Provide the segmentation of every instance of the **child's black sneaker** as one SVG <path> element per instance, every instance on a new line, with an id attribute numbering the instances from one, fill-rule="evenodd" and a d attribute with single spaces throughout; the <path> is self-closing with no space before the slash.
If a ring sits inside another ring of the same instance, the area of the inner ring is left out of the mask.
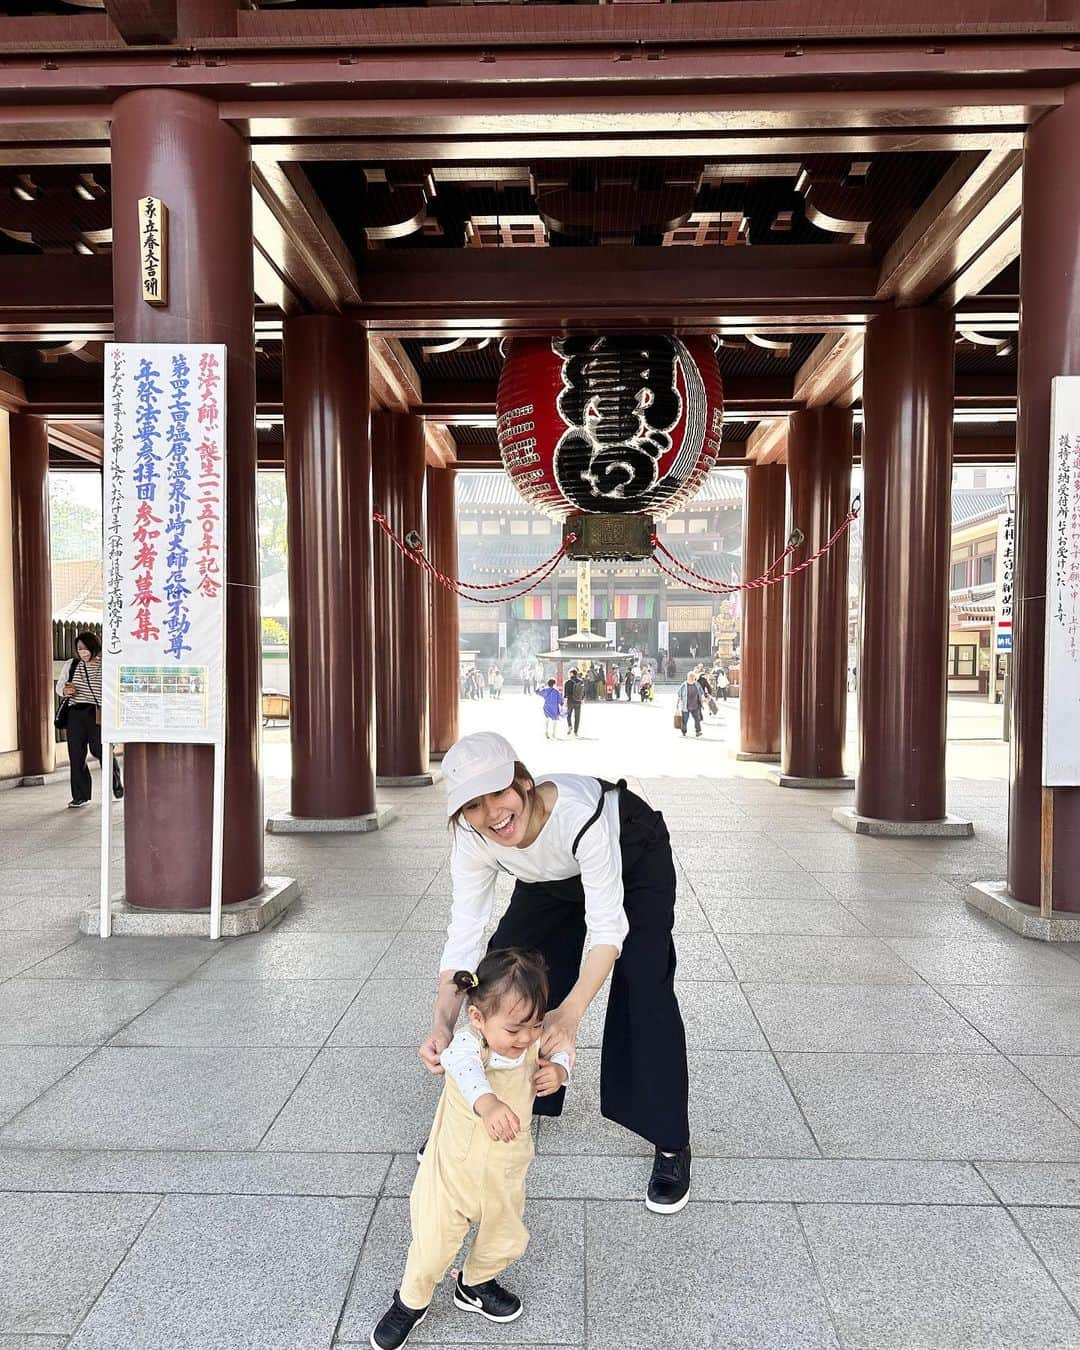
<path id="1" fill-rule="evenodd" d="M 476 1286 L 467 1286 L 459 1272 L 455 1283 L 454 1304 L 460 1309 L 478 1313 L 493 1322 L 506 1323 L 516 1320 L 522 1313 L 522 1303 L 520 1298 L 506 1290 L 494 1278 Z"/>
<path id="2" fill-rule="evenodd" d="M 370 1343 L 374 1350 L 397 1350 L 405 1344 L 414 1328 L 422 1322 L 428 1311 L 427 1307 L 419 1310 L 412 1309 L 403 1304 L 396 1289 L 391 1306 L 381 1319 L 371 1334 Z"/>
<path id="3" fill-rule="evenodd" d="M 689 1200 L 691 1173 L 691 1149 L 688 1144 L 684 1149 L 668 1155 L 656 1149 L 653 1169 L 646 1196 L 646 1206 L 651 1211 L 659 1213 L 674 1213 L 680 1211 Z"/>

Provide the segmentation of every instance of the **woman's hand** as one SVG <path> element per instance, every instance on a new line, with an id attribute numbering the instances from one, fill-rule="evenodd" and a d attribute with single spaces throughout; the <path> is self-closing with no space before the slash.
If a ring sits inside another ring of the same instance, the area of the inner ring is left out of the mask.
<path id="1" fill-rule="evenodd" d="M 509 1143 L 517 1137 L 521 1130 L 521 1121 L 513 1110 L 493 1093 L 488 1093 L 480 1097 L 474 1105 L 474 1109 L 484 1122 L 487 1133 L 491 1139 Z"/>
<path id="2" fill-rule="evenodd" d="M 533 1079 L 535 1093 L 539 1097 L 550 1095 L 559 1090 L 567 1080 L 567 1072 L 562 1065 L 552 1063 L 544 1058 L 539 1058 L 539 1067 Z"/>
<path id="3" fill-rule="evenodd" d="M 441 1053 L 450 1043 L 452 1035 L 446 1031 L 434 1029 L 429 1035 L 419 1046 L 418 1053 L 425 1066 L 432 1074 L 443 1075 L 444 1071 L 440 1062 Z"/>
<path id="4" fill-rule="evenodd" d="M 64 697 L 72 697 L 76 692 L 76 686 L 70 682 L 66 682 L 64 686 Z"/>
<path id="5" fill-rule="evenodd" d="M 572 1067 L 576 1058 L 576 1038 L 580 1017 L 564 1002 L 545 1016 L 543 1034 L 541 1040 L 541 1052 L 546 1059 L 557 1053 L 564 1052 L 569 1056 Z"/>

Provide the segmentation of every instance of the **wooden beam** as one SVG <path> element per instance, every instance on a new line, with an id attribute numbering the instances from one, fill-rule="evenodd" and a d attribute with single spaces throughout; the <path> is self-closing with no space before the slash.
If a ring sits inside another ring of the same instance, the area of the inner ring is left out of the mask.
<path id="1" fill-rule="evenodd" d="M 834 403 L 840 406 L 852 406 L 861 396 L 861 389 L 864 336 L 862 332 L 825 334 L 796 373 L 793 383 L 793 397 L 811 407 Z"/>
<path id="2" fill-rule="evenodd" d="M 178 0 L 104 0 L 104 9 L 127 45 L 157 45 L 171 43 L 178 35 Z"/>
<path id="3" fill-rule="evenodd" d="M 263 162 L 252 167 L 253 232 L 256 264 L 256 291 L 265 302 L 275 304 L 287 314 L 302 312 L 336 313 L 359 299 L 357 276 L 352 257 L 300 166 Z"/>
<path id="4" fill-rule="evenodd" d="M 746 442 L 746 459 L 757 464 L 787 463 L 788 421 L 784 418 L 759 423 Z"/>
<path id="5" fill-rule="evenodd" d="M 17 412 L 24 409 L 28 401 L 26 388 L 22 380 L 6 371 L 0 371 L 0 409 L 10 412 Z"/>
<path id="6" fill-rule="evenodd" d="M 451 466 L 456 462 L 457 448 L 452 436 L 445 425 L 425 419 L 425 432 L 426 458 L 429 466 L 440 468 Z"/>
<path id="7" fill-rule="evenodd" d="M 396 339 L 372 336 L 369 342 L 369 383 L 372 408 L 376 410 L 403 411 L 416 411 L 422 400 L 419 376 L 401 345 Z"/>
<path id="8" fill-rule="evenodd" d="M 103 431 L 86 425 L 50 421 L 48 425 L 48 439 L 50 444 L 82 460 L 100 467 L 103 463 L 104 456 L 103 445 Z"/>
<path id="9" fill-rule="evenodd" d="M 877 297 L 893 299 L 901 305 L 918 305 L 934 298 L 1019 217 L 1022 155 L 1016 151 L 962 155 L 941 180 L 886 255 L 879 276 Z M 957 299 L 972 293 L 970 287 L 957 294 Z"/>

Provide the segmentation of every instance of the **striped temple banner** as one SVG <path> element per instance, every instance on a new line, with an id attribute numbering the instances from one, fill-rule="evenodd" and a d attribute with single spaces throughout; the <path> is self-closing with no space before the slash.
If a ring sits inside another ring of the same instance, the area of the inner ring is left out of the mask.
<path id="1" fill-rule="evenodd" d="M 614 611 L 613 616 L 616 620 L 621 619 L 650 619 L 655 617 L 656 601 L 657 597 L 653 595 L 621 595 L 617 594 L 614 598 Z"/>
<path id="2" fill-rule="evenodd" d="M 559 597 L 559 613 L 558 617 L 562 620 L 572 620 L 576 622 L 577 616 L 577 600 L 575 595 L 564 595 Z M 592 620 L 606 621 L 609 617 L 607 610 L 607 596 L 594 593 L 592 597 Z"/>
<path id="3" fill-rule="evenodd" d="M 549 621 L 551 617 L 551 598 L 549 594 L 531 594 L 516 599 L 513 603 L 513 617 L 522 620 L 536 620 Z"/>

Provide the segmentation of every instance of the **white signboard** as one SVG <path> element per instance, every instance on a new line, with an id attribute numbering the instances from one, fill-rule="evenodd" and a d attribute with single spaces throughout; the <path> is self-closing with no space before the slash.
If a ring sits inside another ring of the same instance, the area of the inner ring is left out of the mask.
<path id="1" fill-rule="evenodd" d="M 1012 652 L 1014 567 L 1015 557 L 1015 515 L 1010 511 L 999 517 L 996 559 L 997 585 L 994 633 L 994 650 L 999 653 Z"/>
<path id="2" fill-rule="evenodd" d="M 658 623 L 658 635 L 657 642 L 658 650 L 665 651 L 669 651 L 669 625 L 667 620 L 660 620 Z"/>
<path id="3" fill-rule="evenodd" d="M 1080 376 L 1057 377 L 1052 381 L 1050 479 L 1049 484 L 1044 711 L 1043 782 L 1046 787 L 1080 787 Z"/>
<path id="4" fill-rule="evenodd" d="M 225 549 L 225 347 L 211 345 L 107 344 L 105 372 L 105 528 L 102 735 L 107 742 L 179 742 L 224 744 Z"/>

